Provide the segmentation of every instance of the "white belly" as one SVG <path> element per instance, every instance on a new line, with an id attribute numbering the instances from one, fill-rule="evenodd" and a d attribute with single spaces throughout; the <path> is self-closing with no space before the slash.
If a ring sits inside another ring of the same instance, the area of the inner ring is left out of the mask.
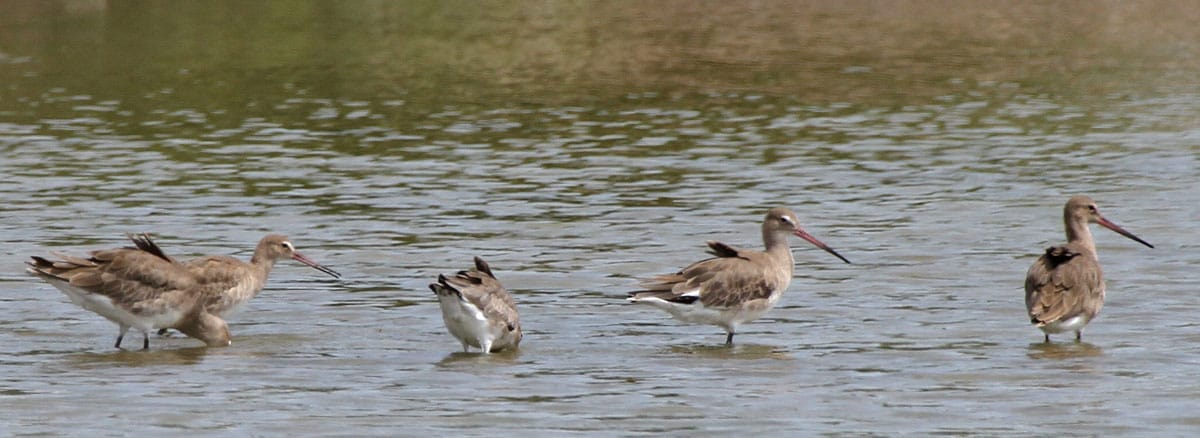
<path id="1" fill-rule="evenodd" d="M 1045 333 L 1050 334 L 1054 334 L 1066 332 L 1076 332 L 1082 330 L 1091 320 L 1085 315 L 1079 315 L 1068 319 L 1059 321 L 1040 326 L 1039 328 Z"/>
<path id="2" fill-rule="evenodd" d="M 486 345 L 496 348 L 500 346 L 492 344 L 504 334 L 496 325 L 490 324 L 483 312 L 472 304 L 461 299 L 457 295 L 449 294 L 438 294 L 439 303 L 442 311 L 443 320 L 450 333 L 462 343 L 481 349 Z"/>
<path id="3" fill-rule="evenodd" d="M 713 308 L 704 306 L 699 300 L 686 304 L 669 301 L 654 297 L 641 298 L 632 301 L 648 304 L 665 311 L 678 320 L 691 323 L 713 325 L 721 327 L 730 332 L 736 332 L 737 327 L 741 324 L 755 320 L 774 307 L 781 297 L 782 293 L 776 292 L 764 300 L 754 300 L 742 303 L 737 306 L 725 308 Z"/>
<path id="4" fill-rule="evenodd" d="M 94 312 L 123 327 L 130 327 L 143 332 L 174 326 L 182 317 L 182 312 L 173 309 L 163 312 L 145 315 L 136 315 L 117 305 L 111 298 L 75 287 L 66 282 L 47 279 L 49 283 L 65 293 L 73 303 L 87 310 Z"/>

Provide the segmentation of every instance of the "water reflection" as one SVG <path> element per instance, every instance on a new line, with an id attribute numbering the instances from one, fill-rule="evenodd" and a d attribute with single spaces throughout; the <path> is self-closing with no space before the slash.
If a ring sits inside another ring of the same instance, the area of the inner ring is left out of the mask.
<path id="1" fill-rule="evenodd" d="M 660 350 L 660 355 L 671 356 L 688 356 L 709 359 L 737 359 L 748 360 L 771 359 L 791 360 L 793 353 L 777 346 L 740 343 L 730 346 L 717 343 L 715 344 L 692 344 L 672 345 Z"/>
<path id="2" fill-rule="evenodd" d="M 1035 359 L 1061 360 L 1103 356 L 1104 352 L 1101 347 L 1087 342 L 1063 342 L 1051 343 L 1040 342 L 1030 344 L 1028 348 L 1028 357 Z"/>
<path id="3" fill-rule="evenodd" d="M 194 365 L 200 363 L 208 355 L 217 350 L 204 347 L 186 347 L 184 348 L 169 348 L 146 350 L 136 350 L 114 349 L 107 351 L 97 351 L 74 353 L 65 355 L 66 360 L 74 366 L 83 369 L 102 367 L 120 367 L 124 366 L 135 367 L 171 366 L 176 365 Z"/>
<path id="4" fill-rule="evenodd" d="M 479 352 L 468 352 L 456 351 L 448 354 L 441 360 L 436 363 L 438 367 L 450 369 L 461 369 L 484 368 L 496 366 L 513 365 L 520 363 L 520 358 L 521 354 L 519 349 L 515 350 L 509 350 L 487 354 Z M 447 342 L 446 345 L 449 346 L 454 342 Z"/>

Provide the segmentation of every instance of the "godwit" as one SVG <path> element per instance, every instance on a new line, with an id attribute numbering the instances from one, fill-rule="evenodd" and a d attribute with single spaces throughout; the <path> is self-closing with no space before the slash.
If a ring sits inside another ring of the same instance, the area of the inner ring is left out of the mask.
<path id="1" fill-rule="evenodd" d="M 1089 197 L 1080 195 L 1071 197 L 1064 207 L 1064 220 L 1068 244 L 1049 247 L 1030 268 L 1025 281 L 1025 303 L 1032 323 L 1044 332 L 1044 342 L 1049 342 L 1049 334 L 1074 331 L 1077 342 L 1081 340 L 1082 329 L 1101 311 L 1105 296 L 1105 286 L 1094 242 L 1088 224 L 1093 222 L 1152 248 L 1150 244 L 1106 219 L 1099 213 L 1096 203 Z"/>
<path id="2" fill-rule="evenodd" d="M 803 230 L 794 212 L 786 208 L 778 207 L 770 209 L 762 223 L 762 235 L 766 251 L 760 251 L 736 248 L 717 241 L 708 241 L 709 252 L 717 257 L 694 263 L 674 274 L 656 276 L 642 282 L 643 290 L 629 293 L 629 301 L 649 304 L 667 312 L 677 319 L 687 322 L 715 325 L 727 331 L 726 345 L 731 345 L 738 326 L 757 318 L 775 305 L 789 285 L 793 275 L 793 256 L 788 244 L 788 235 L 796 235 L 848 263 L 847 259 Z"/>
<path id="3" fill-rule="evenodd" d="M 128 236 L 136 247 L 94 252 L 91 259 L 68 257 L 55 263 L 35 256 L 30 270 L 65 292 L 72 301 L 117 323 L 121 327 L 117 342 L 118 349 L 125 332 L 131 327 L 141 330 L 176 328 L 188 335 L 201 339 L 212 345 L 205 337 L 193 334 L 197 329 L 180 322 L 173 325 L 164 320 L 171 319 L 152 313 L 144 317 L 142 308 L 123 309 L 121 302 L 154 299 L 159 295 L 177 297 L 157 305 L 170 305 L 159 312 L 170 316 L 175 311 L 185 312 L 191 300 L 197 300 L 201 309 L 193 311 L 210 323 L 226 326 L 220 316 L 253 297 L 265 286 L 269 272 L 278 258 L 289 257 L 338 278 L 338 273 L 299 254 L 285 236 L 274 234 L 265 236 L 259 243 L 249 263 L 227 256 L 208 256 L 182 263 L 168 256 L 145 234 Z M 148 338 L 144 338 L 144 348 L 148 348 Z M 103 265 L 98 272 L 93 265 Z"/>
<path id="4" fill-rule="evenodd" d="M 474 257 L 475 270 L 457 272 L 452 278 L 440 274 L 437 282 L 429 285 L 438 298 L 444 322 L 450 333 L 461 342 L 464 352 L 469 351 L 469 346 L 479 348 L 485 354 L 510 348 L 516 349 L 522 338 L 519 317 L 514 300 L 492 273 L 487 263 L 479 257 Z"/>
<path id="5" fill-rule="evenodd" d="M 106 318 L 120 326 L 115 347 L 120 348 L 123 337 L 131 327 L 143 332 L 143 349 L 149 349 L 148 331 L 159 328 L 174 328 L 211 346 L 227 346 L 231 344 L 229 331 L 224 320 L 204 310 L 204 287 L 196 276 L 171 261 L 161 254 L 134 248 L 121 248 L 91 252 L 89 259 L 56 254 L 61 260 L 51 260 L 36 256 L 32 257 L 27 270 L 64 292 L 74 303 Z"/>
<path id="6" fill-rule="evenodd" d="M 201 257 L 181 263 L 169 258 L 146 234 L 130 237 L 139 249 L 158 255 L 163 259 L 179 265 L 194 275 L 203 286 L 205 293 L 205 302 L 206 310 L 215 315 L 224 316 L 259 294 L 266 285 L 269 274 L 277 260 L 283 258 L 290 258 L 337 278 L 341 275 L 329 268 L 319 264 L 298 253 L 285 235 L 269 234 L 260 240 L 249 262 L 245 262 L 234 257 L 219 255 Z"/>

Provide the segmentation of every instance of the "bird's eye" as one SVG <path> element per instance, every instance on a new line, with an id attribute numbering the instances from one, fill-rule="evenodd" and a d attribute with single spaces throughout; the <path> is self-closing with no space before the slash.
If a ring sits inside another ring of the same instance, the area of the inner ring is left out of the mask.
<path id="1" fill-rule="evenodd" d="M 1097 209 L 1096 205 L 1093 204 L 1088 206 L 1088 210 L 1093 213 L 1097 211 Z"/>

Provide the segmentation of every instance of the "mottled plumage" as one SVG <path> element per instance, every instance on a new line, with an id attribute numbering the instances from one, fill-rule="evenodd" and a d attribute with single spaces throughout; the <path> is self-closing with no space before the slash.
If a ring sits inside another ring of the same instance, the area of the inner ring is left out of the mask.
<path id="1" fill-rule="evenodd" d="M 487 263 L 479 257 L 474 257 L 475 270 L 460 271 L 453 276 L 440 275 L 437 283 L 431 283 L 430 287 L 438 297 L 444 323 L 451 334 L 460 341 L 465 353 L 471 347 L 480 348 L 482 352 L 489 353 L 517 347 L 523 337 L 516 305 L 511 295 L 494 276 Z"/>
<path id="2" fill-rule="evenodd" d="M 1153 246 L 1101 216 L 1094 201 L 1086 196 L 1073 196 L 1064 207 L 1064 219 L 1068 243 L 1048 248 L 1042 256 L 1028 270 L 1025 285 L 1025 303 L 1032 323 L 1044 332 L 1044 342 L 1048 342 L 1051 333 L 1074 332 L 1077 341 L 1081 340 L 1081 331 L 1100 311 L 1103 306 L 1105 297 L 1105 285 L 1094 242 L 1088 224 L 1094 222 L 1149 247 Z"/>
<path id="3" fill-rule="evenodd" d="M 211 346 L 226 346 L 230 344 L 230 336 L 226 323 L 218 317 L 206 311 L 203 305 L 205 294 L 197 278 L 161 253 L 134 248 L 121 248 L 91 252 L 91 257 L 85 258 L 56 254 L 58 261 L 35 256 L 31 257 L 27 270 L 64 292 L 73 303 L 103 316 L 120 326 L 115 346 L 119 348 L 124 335 L 131 327 L 143 332 L 143 349 L 149 349 L 148 332 L 160 328 L 174 328 Z M 135 243 L 144 236 L 129 236 Z"/>
<path id="4" fill-rule="evenodd" d="M 108 318 L 119 325 L 118 348 L 125 332 L 132 327 L 145 333 L 149 330 L 175 328 L 188 335 L 203 340 L 210 345 L 229 345 L 229 336 L 226 324 L 220 317 L 238 305 L 252 298 L 265 286 L 267 276 L 277 259 L 289 257 L 336 277 L 337 273 L 300 255 L 285 236 L 273 234 L 265 237 L 260 241 L 249 263 L 225 256 L 208 256 L 182 263 L 167 255 L 151 239 L 148 234 L 129 235 L 134 247 L 93 252 L 89 259 L 56 254 L 62 260 L 52 261 L 36 256 L 31 259 L 29 270 L 64 291 L 74 303 Z M 148 338 L 144 338 L 144 347 L 148 348 Z"/>
<path id="5" fill-rule="evenodd" d="M 649 304 L 667 312 L 677 319 L 688 322 L 715 325 L 723 328 L 727 333 L 726 344 L 731 344 L 738 325 L 754 320 L 774 306 L 787 288 L 793 275 L 793 257 L 788 244 L 788 235 L 795 235 L 849 263 L 844 257 L 803 230 L 799 225 L 795 213 L 786 208 L 776 207 L 768 212 L 761 226 L 765 251 L 741 249 L 716 241 L 707 242 L 710 254 L 716 256 L 692 264 L 676 273 L 652 277 L 642 282 L 643 289 L 629 294 L 629 301 Z"/>
<path id="6" fill-rule="evenodd" d="M 291 258 L 336 278 L 340 278 L 339 274 L 331 269 L 317 263 L 298 253 L 285 235 L 270 234 L 260 240 L 249 262 L 222 255 L 204 256 L 184 262 L 179 262 L 168 256 L 147 236 L 133 241 L 142 250 L 159 255 L 162 259 L 175 263 L 194 274 L 203 289 L 210 292 L 205 295 L 205 305 L 207 310 L 215 315 L 224 316 L 259 294 L 265 286 L 270 272 L 278 259 Z"/>

